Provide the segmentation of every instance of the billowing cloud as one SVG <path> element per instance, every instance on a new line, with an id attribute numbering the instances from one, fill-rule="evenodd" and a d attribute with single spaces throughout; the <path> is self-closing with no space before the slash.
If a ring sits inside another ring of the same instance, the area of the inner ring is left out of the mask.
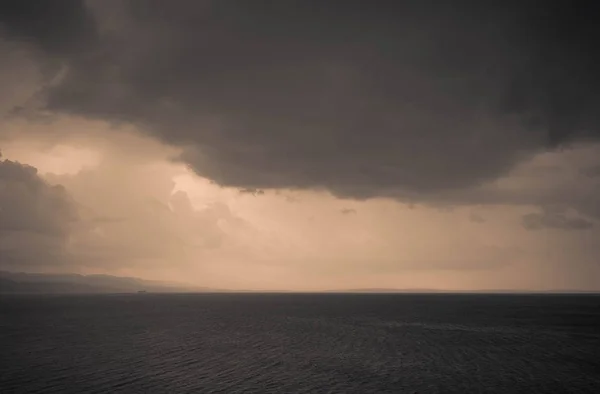
<path id="1" fill-rule="evenodd" d="M 154 161 L 131 160 L 130 157 L 104 157 L 98 165 L 71 175 L 47 175 L 53 183 L 62 184 L 80 204 L 85 228 L 81 227 L 78 232 L 72 234 L 69 252 L 85 265 L 96 269 L 123 268 L 144 268 L 149 270 L 171 264 L 186 266 L 192 258 L 201 265 L 204 251 L 221 246 L 224 235 L 217 222 L 225 217 L 228 212 L 221 212 L 218 206 L 212 206 L 198 212 L 193 209 L 186 194 L 180 191 L 172 195 L 175 185 L 172 179 L 178 172 L 167 165 Z"/>
<path id="2" fill-rule="evenodd" d="M 39 177 L 35 168 L 21 163 L 0 159 L 0 267 L 5 269 L 26 270 L 37 269 L 63 265 L 68 263 L 65 259 L 65 250 L 69 236 L 77 219 L 77 207 L 64 188 L 60 186 L 51 186 Z"/>
<path id="3" fill-rule="evenodd" d="M 169 143 L 185 147 L 182 159 L 202 175 L 222 185 L 251 189 L 286 188 L 327 189 L 340 196 L 361 198 L 387 196 L 413 199 L 447 190 L 469 188 L 507 173 L 515 164 L 537 152 L 575 139 L 597 135 L 598 76 L 594 45 L 598 29 L 586 8 L 558 5 L 539 7 L 536 2 L 506 2 L 496 7 L 471 3 L 430 5 L 426 2 L 337 3 L 333 2 L 245 2 L 171 1 L 119 1 L 64 2 L 43 12 L 35 2 L 19 2 L 18 12 L 2 12 L 7 35 L 35 43 L 52 59 L 59 56 L 67 67 L 61 81 L 47 90 L 47 108 L 53 111 L 134 124 Z"/>

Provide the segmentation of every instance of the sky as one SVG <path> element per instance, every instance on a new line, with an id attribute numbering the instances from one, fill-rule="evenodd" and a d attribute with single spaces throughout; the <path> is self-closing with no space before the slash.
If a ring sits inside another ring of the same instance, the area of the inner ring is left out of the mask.
<path id="1" fill-rule="evenodd" d="M 600 37 L 595 2 L 582 0 L 545 2 L 531 0 L 494 2 L 383 1 L 102 0 L 80 1 L 7 0 L 0 8 L 0 269 L 23 272 L 106 274 L 183 282 L 215 288 L 270 290 L 309 290 L 375 288 L 467 290 L 600 290 L 600 60 L 596 45 Z"/>

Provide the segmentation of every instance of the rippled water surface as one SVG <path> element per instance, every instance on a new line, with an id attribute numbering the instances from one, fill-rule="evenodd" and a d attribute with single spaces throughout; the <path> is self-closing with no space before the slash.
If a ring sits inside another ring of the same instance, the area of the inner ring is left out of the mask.
<path id="1" fill-rule="evenodd" d="M 137 294 L 132 295 L 60 296 L 3 296 L 0 300 L 0 393 L 14 393 L 320 393 L 600 393 L 600 296 L 560 295 L 380 295 L 220 294 L 168 295 Z"/>

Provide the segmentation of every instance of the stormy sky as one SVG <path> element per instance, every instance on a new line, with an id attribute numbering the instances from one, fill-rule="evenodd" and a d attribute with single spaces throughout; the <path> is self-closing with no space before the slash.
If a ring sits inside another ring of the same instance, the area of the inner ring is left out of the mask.
<path id="1" fill-rule="evenodd" d="M 0 269 L 12 271 L 102 273 L 181 281 L 220 288 L 312 290 L 354 288 L 516 289 L 600 289 L 600 74 L 598 8 L 593 1 L 477 1 L 192 0 L 102 0 L 82 1 L 4 0 L 0 5 Z"/>

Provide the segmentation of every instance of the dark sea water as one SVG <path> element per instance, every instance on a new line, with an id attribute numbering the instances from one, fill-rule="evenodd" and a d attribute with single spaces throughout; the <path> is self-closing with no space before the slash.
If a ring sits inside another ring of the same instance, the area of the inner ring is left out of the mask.
<path id="1" fill-rule="evenodd" d="M 220 294 L 169 295 L 137 294 L 131 295 L 57 296 L 1 296 L 0 301 L 0 393 L 596 393 L 600 393 L 600 296 L 562 295 L 383 295 Z"/>

